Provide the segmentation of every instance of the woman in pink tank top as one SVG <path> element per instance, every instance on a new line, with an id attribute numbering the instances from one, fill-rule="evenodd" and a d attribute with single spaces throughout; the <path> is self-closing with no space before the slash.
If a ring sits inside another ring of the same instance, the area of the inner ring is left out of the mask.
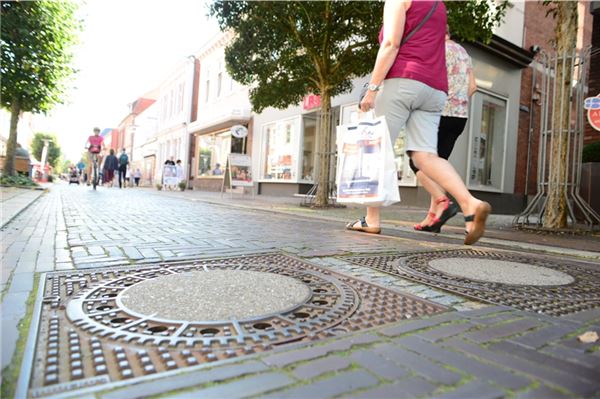
<path id="1" fill-rule="evenodd" d="M 430 182 L 447 191 L 457 200 L 465 216 L 466 230 L 465 245 L 473 244 L 483 236 L 487 217 L 491 211 L 489 203 L 478 200 L 470 194 L 461 178 L 449 162 L 437 155 L 437 131 L 448 88 L 445 54 L 446 11 L 442 1 L 411 1 L 387 0 L 384 7 L 383 25 L 380 35 L 380 46 L 368 89 L 360 104 L 362 112 L 375 108 L 376 115 L 385 115 L 393 144 L 396 140 L 401 130 L 405 131 L 405 149 L 416 166 L 429 178 Z M 348 224 L 347 229 L 372 233 L 380 233 L 380 207 L 367 207 L 367 216 Z M 401 43 L 406 35 L 407 41 Z"/>

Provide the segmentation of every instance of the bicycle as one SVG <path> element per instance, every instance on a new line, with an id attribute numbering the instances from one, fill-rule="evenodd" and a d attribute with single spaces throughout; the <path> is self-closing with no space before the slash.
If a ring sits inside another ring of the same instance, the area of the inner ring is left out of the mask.
<path id="1" fill-rule="evenodd" d="M 96 188 L 99 182 L 98 161 L 98 157 L 99 153 L 93 152 L 89 152 L 91 153 L 92 167 L 92 185 L 94 190 L 96 190 Z"/>

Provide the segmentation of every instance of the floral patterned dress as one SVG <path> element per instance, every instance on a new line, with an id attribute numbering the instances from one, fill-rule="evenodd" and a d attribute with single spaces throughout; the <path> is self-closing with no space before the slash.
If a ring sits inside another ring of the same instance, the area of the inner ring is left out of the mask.
<path id="1" fill-rule="evenodd" d="M 472 69 L 471 58 L 463 47 L 451 40 L 446 40 L 446 63 L 448 74 L 448 95 L 442 115 L 447 116 L 464 118 L 468 118 L 468 100 L 469 74 Z"/>

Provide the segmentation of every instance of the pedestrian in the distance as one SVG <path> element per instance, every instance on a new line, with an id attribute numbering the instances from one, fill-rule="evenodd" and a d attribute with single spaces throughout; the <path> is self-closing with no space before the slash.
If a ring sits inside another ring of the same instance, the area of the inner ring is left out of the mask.
<path id="1" fill-rule="evenodd" d="M 133 174 L 133 176 L 136 188 L 137 187 L 139 187 L 139 183 L 142 176 L 140 169 L 138 167 Z"/>
<path id="2" fill-rule="evenodd" d="M 377 115 L 385 115 L 393 144 L 403 128 L 406 132 L 405 150 L 416 166 L 428 177 L 452 195 L 458 202 L 465 216 L 466 230 L 465 245 L 473 244 L 483 236 L 487 218 L 491 211 L 491 205 L 472 196 L 467 189 L 462 179 L 449 162 L 437 155 L 437 134 L 441 113 L 447 97 L 448 85 L 445 57 L 446 9 L 442 1 L 409 1 L 389 0 L 385 2 L 383 19 L 385 23 L 380 32 L 380 47 L 367 92 L 359 105 L 363 113 L 374 108 Z M 347 229 L 376 233 L 380 233 L 380 207 L 367 207 L 366 217 L 346 225 Z M 406 41 L 402 44 L 405 35 L 410 35 Z"/>
<path id="3" fill-rule="evenodd" d="M 126 178 L 129 161 L 125 148 L 123 148 L 121 153 L 119 157 L 119 168 L 118 166 L 119 174 L 119 188 L 125 187 L 126 185 Z"/>
<path id="4" fill-rule="evenodd" d="M 446 66 L 448 73 L 448 96 L 442 113 L 438 130 L 437 152 L 439 157 L 448 160 L 456 141 L 463 131 L 467 123 L 469 99 L 477 88 L 472 66 L 471 59 L 465 49 L 451 39 L 450 33 L 447 26 L 445 40 Z M 411 159 L 410 166 L 422 186 L 427 190 L 431 197 L 429 210 L 425 219 L 420 223 L 414 226 L 414 230 L 438 233 L 446 222 L 458 212 L 457 204 L 449 200 L 444 189 L 430 179 L 415 166 Z"/>
<path id="5" fill-rule="evenodd" d="M 112 187 L 114 178 L 115 171 L 119 168 L 118 160 L 113 149 L 109 149 L 109 155 L 105 158 L 104 162 L 103 173 L 103 183 L 107 185 L 108 187 Z"/>
<path id="6" fill-rule="evenodd" d="M 181 160 L 177 159 L 175 167 L 176 166 L 177 180 L 178 186 L 183 180 L 184 182 L 184 172 Z"/>

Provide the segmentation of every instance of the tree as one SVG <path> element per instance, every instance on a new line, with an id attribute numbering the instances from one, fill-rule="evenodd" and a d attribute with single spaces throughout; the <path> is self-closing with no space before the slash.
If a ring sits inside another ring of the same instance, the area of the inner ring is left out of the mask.
<path id="1" fill-rule="evenodd" d="M 321 101 L 317 138 L 319 159 L 317 175 L 318 186 L 315 204 L 320 207 L 328 204 L 331 145 L 331 97 L 352 90 L 352 79 L 371 73 L 379 46 L 377 40 L 382 21 L 383 2 L 358 1 L 215 1 L 210 8 L 210 14 L 216 17 L 221 29 L 234 31 L 235 37 L 224 52 L 228 71 L 235 80 L 250 87 L 250 100 L 255 111 L 259 112 L 269 106 L 281 108 L 300 103 L 304 96 L 311 94 L 320 95 Z M 503 1 L 494 9 L 487 0 L 471 0 L 463 11 L 463 2 L 455 6 L 448 1 L 451 27 L 455 28 L 459 38 L 476 39 L 487 41 L 491 38 L 491 29 L 503 16 L 508 3 Z"/>
<path id="2" fill-rule="evenodd" d="M 547 203 L 544 212 L 543 227 L 551 229 L 565 228 L 567 224 L 568 207 L 567 198 L 568 168 L 569 138 L 568 134 L 560 134 L 569 129 L 571 102 L 571 92 L 573 77 L 570 73 L 573 60 L 566 55 L 574 50 L 577 44 L 578 16 L 578 1 L 544 1 L 544 4 L 551 7 L 549 13 L 556 19 L 555 36 L 556 53 L 557 57 L 565 57 L 561 67 L 557 68 L 554 83 L 554 92 L 563 98 L 553 98 L 554 103 L 566 105 L 559 111 L 552 115 L 552 123 L 553 129 L 552 134 L 557 142 L 553 147 L 550 163 L 553 167 L 549 168 L 548 191 Z M 560 59 L 558 65 L 561 65 Z"/>
<path id="3" fill-rule="evenodd" d="M 33 137 L 30 149 L 32 154 L 37 160 L 41 161 L 44 144 L 44 140 L 48 140 L 49 145 L 47 155 L 47 162 L 54 168 L 56 168 L 61 155 L 61 149 L 58 143 L 56 135 L 49 133 L 35 133 L 34 137 Z"/>
<path id="4" fill-rule="evenodd" d="M 77 33 L 81 26 L 75 16 L 76 4 L 69 1 L 38 0 L 36 1 L 1 1 L 0 8 L 2 22 L 0 28 L 1 63 L 0 70 L 2 77 L 0 84 L 1 90 L 0 105 L 11 112 L 11 119 L 4 174 L 14 175 L 14 158 L 17 139 L 17 125 L 21 112 L 46 113 L 55 105 L 63 102 L 67 86 L 67 79 L 74 71 L 70 65 L 73 57 L 72 49 L 77 40 Z"/>

